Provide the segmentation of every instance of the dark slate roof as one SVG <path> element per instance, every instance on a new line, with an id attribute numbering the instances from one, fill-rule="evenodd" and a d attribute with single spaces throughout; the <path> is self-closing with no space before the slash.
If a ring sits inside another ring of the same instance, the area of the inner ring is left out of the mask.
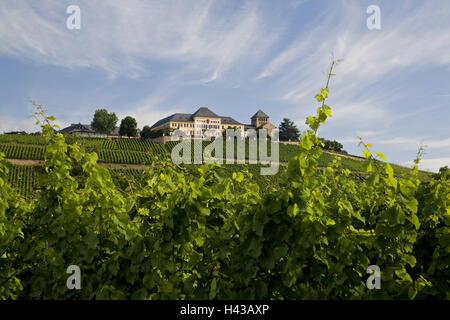
<path id="1" fill-rule="evenodd" d="M 59 131 L 59 132 L 63 134 L 68 133 L 77 133 L 81 132 L 88 133 L 94 134 L 92 133 L 97 133 L 94 128 L 90 125 L 78 123 L 79 124 L 71 124 L 71 126 L 65 128 Z M 109 134 L 112 135 L 119 135 L 119 127 L 115 127 L 113 131 Z"/>
<path id="2" fill-rule="evenodd" d="M 156 122 L 151 128 L 155 127 L 161 124 L 165 123 L 169 121 L 193 121 L 192 116 L 192 114 L 176 113 L 171 115 Z"/>
<path id="3" fill-rule="evenodd" d="M 176 113 L 171 115 L 156 122 L 156 123 L 150 127 L 153 128 L 169 121 L 184 121 L 186 122 L 190 121 L 194 121 L 194 117 L 203 117 L 220 118 L 223 124 L 237 124 L 241 125 L 242 124 L 231 117 L 227 117 L 219 116 L 213 112 L 209 108 L 201 107 L 193 114 Z M 261 110 L 257 111 L 262 113 L 261 117 L 269 117 L 266 115 Z"/>
<path id="4" fill-rule="evenodd" d="M 268 118 L 269 116 L 263 112 L 263 111 L 259 109 L 251 118 L 251 119 L 261 117 L 266 117 Z"/>
<path id="5" fill-rule="evenodd" d="M 256 129 L 256 127 L 250 124 L 244 124 L 244 130 L 255 129 Z"/>
<path id="6" fill-rule="evenodd" d="M 230 117 L 221 117 L 221 123 L 224 124 L 240 124 L 238 125 L 242 124 L 238 122 L 234 119 Z"/>
<path id="7" fill-rule="evenodd" d="M 68 127 L 65 128 L 61 130 L 60 129 L 60 133 L 64 133 L 81 132 L 95 133 L 95 132 L 90 125 L 85 125 L 83 124 L 80 123 L 76 124 L 72 124 Z"/>
<path id="8" fill-rule="evenodd" d="M 153 128 L 169 121 L 183 121 L 187 122 L 190 121 L 194 121 L 193 117 L 205 117 L 218 118 L 222 118 L 213 112 L 209 109 L 205 107 L 200 107 L 194 114 L 176 113 L 171 115 L 156 122 L 151 128 Z"/>
<path id="9" fill-rule="evenodd" d="M 201 107 L 191 116 L 194 117 L 209 117 L 222 118 L 216 114 L 209 109 L 205 107 Z"/>

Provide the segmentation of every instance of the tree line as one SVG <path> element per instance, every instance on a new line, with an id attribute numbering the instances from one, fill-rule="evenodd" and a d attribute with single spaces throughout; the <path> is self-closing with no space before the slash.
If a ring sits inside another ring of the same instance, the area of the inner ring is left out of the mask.
<path id="1" fill-rule="evenodd" d="M 105 109 L 97 109 L 94 114 L 93 120 L 91 124 L 94 129 L 98 132 L 108 134 L 112 132 L 115 128 L 118 121 L 117 115 L 113 112 L 109 112 Z M 122 136 L 134 137 L 138 135 L 137 120 L 131 116 L 127 116 L 121 120 L 119 131 L 119 135 Z M 170 133 L 170 129 L 151 130 L 151 126 L 145 125 L 140 133 L 140 137 L 144 139 L 149 139 L 158 137 Z"/>
<path id="2" fill-rule="evenodd" d="M 98 132 L 108 134 L 112 132 L 115 128 L 118 121 L 117 115 L 113 112 L 109 113 L 106 109 L 97 109 L 94 114 L 94 117 L 91 123 L 92 127 Z M 119 130 L 119 135 L 124 136 L 133 137 L 137 135 L 137 123 L 136 119 L 130 116 L 128 116 L 121 120 Z"/>

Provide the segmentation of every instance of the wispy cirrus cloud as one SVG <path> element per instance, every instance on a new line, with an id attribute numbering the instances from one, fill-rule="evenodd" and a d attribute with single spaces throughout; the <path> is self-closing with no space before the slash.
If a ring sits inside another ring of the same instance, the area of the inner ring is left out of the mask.
<path id="1" fill-rule="evenodd" d="M 186 111 L 182 107 L 173 105 L 168 103 L 167 98 L 166 92 L 156 92 L 137 102 L 130 106 L 125 110 L 117 112 L 117 116 L 121 119 L 127 116 L 132 116 L 137 120 L 138 126 L 141 128 L 146 125 L 150 125 L 150 126 L 159 120 L 168 116 L 175 113 L 182 113 Z"/>
<path id="2" fill-rule="evenodd" d="M 317 23 L 313 29 L 307 29 L 298 36 L 289 47 L 273 59 L 256 78 L 261 79 L 284 71 L 283 80 L 299 71 L 308 72 L 317 69 L 321 62 L 329 58 L 329 54 L 332 50 L 336 58 L 344 59 L 338 82 L 347 83 L 348 77 L 363 81 L 356 83 L 360 86 L 371 84 L 385 75 L 411 66 L 415 68 L 425 65 L 443 65 L 448 66 L 450 62 L 450 33 L 441 31 L 450 29 L 450 21 L 446 18 L 450 13 L 450 7 L 443 7 L 437 12 L 435 2 L 411 3 L 402 9 L 400 3 L 396 7 L 397 15 L 388 15 L 383 10 L 383 29 L 378 31 L 370 31 L 364 28 L 366 16 L 361 13 L 365 10 L 364 2 L 357 3 L 344 1 L 338 1 L 339 5 L 335 4 L 328 7 L 329 12 L 325 12 L 325 18 L 319 17 L 321 23 Z M 405 14 L 400 20 L 398 14 L 403 9 Z M 289 64 L 293 64 L 294 68 L 283 69 Z"/>
<path id="3" fill-rule="evenodd" d="M 279 83 L 277 90 L 282 99 L 291 103 L 300 104 L 312 101 L 316 87 L 323 84 L 326 68 L 321 75 L 318 68 L 328 65 L 332 51 L 335 57 L 344 60 L 337 69 L 338 75 L 332 82 L 333 100 L 335 107 L 363 104 L 368 98 L 373 99 L 374 95 L 385 94 L 386 87 L 381 88 L 376 86 L 379 82 L 428 66 L 450 66 L 450 32 L 442 32 L 450 29 L 450 21 L 446 18 L 450 13 L 450 7 L 443 7 L 437 14 L 435 2 L 427 2 L 403 4 L 395 3 L 395 14 L 389 14 L 382 9 L 383 24 L 382 30 L 370 31 L 365 28 L 365 2 L 356 2 L 338 1 L 329 6 L 323 16 L 319 16 L 320 23 L 314 23 L 314 28 L 305 28 L 289 46 L 268 63 L 254 79 L 262 81 L 272 76 L 274 83 Z M 367 118 L 373 118 L 373 111 L 367 110 Z M 342 107 L 341 111 L 344 115 L 350 107 Z M 393 101 L 398 91 L 389 96 Z M 340 111 L 336 108 L 336 118 Z M 383 116 L 389 116 L 386 111 Z"/>
<path id="4" fill-rule="evenodd" d="M 266 49 L 275 38 L 263 21 L 256 5 L 251 3 L 242 4 L 237 8 L 224 1 L 219 2 L 199 1 L 194 3 L 182 1 L 162 2 L 158 1 L 120 0 L 115 2 L 103 1 L 72 1 L 81 7 L 81 29 L 73 31 L 66 29 L 65 20 L 68 16 L 65 12 L 67 3 L 59 1 L 46 1 L 37 6 L 31 1 L 6 1 L 0 3 L 0 53 L 48 64 L 72 68 L 97 68 L 105 71 L 112 78 L 123 75 L 135 78 L 152 71 L 146 62 L 178 62 L 181 67 L 194 72 L 209 75 L 211 81 L 218 78 L 242 58 L 255 57 Z"/>

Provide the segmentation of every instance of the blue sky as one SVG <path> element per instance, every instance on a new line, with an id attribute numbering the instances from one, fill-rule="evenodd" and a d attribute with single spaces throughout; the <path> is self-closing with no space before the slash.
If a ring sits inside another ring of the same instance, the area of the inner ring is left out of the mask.
<path id="1" fill-rule="evenodd" d="M 448 0 L 413 1 L 337 0 L 258 1 L 161 1 L 131 0 L 42 1 L 0 0 L 0 132 L 15 130 L 37 131 L 30 114 L 34 111 L 26 99 L 32 99 L 46 106 L 49 114 L 56 116 L 61 127 L 74 122 L 90 123 L 95 109 L 106 108 L 122 118 L 128 115 L 136 117 L 139 127 L 152 124 L 161 118 L 176 112 L 190 113 L 205 105 L 217 113 L 246 123 L 259 108 L 265 111 L 277 127 L 283 117 L 291 118 L 303 131 L 305 118 L 315 113 L 314 95 L 324 84 L 332 53 L 343 61 L 336 69 L 337 76 L 331 80 L 329 104 L 334 115 L 319 132 L 319 136 L 340 141 L 349 153 L 360 154 L 357 136 L 362 136 L 373 148 L 386 154 L 388 161 L 409 166 L 420 144 L 427 146 L 421 168 L 436 171 L 441 166 L 450 165 L 450 4 Z M 77 4 L 81 10 L 81 30 L 66 29 L 66 7 Z M 381 12 L 381 30 L 369 30 L 366 25 L 368 5 L 379 5 Z"/>

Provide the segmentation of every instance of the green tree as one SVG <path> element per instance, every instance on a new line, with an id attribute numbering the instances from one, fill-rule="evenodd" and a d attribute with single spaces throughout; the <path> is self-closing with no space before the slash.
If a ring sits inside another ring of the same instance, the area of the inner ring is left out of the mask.
<path id="1" fill-rule="evenodd" d="M 442 166 L 444 167 L 440 167 L 439 172 L 433 175 L 435 178 L 436 179 L 449 179 L 450 177 L 450 171 L 448 167 L 449 166 Z"/>
<path id="2" fill-rule="evenodd" d="M 279 140 L 283 141 L 287 141 L 289 140 L 294 141 L 298 141 L 300 133 L 299 129 L 295 126 L 294 122 L 287 118 L 284 118 L 282 122 L 280 123 L 279 128 Z"/>
<path id="3" fill-rule="evenodd" d="M 323 144 L 323 149 L 331 151 L 334 151 L 343 153 L 347 154 L 348 153 L 344 150 L 343 149 L 343 145 L 337 141 L 335 140 L 333 140 L 333 141 L 322 138 L 321 139 L 321 140 Z"/>
<path id="4" fill-rule="evenodd" d="M 123 136 L 127 136 L 129 137 L 138 135 L 137 134 L 137 123 L 136 119 L 130 116 L 128 116 L 123 119 L 122 119 L 119 130 L 119 135 Z"/>
<path id="5" fill-rule="evenodd" d="M 151 138 L 152 134 L 151 128 L 147 125 L 146 126 L 145 125 L 140 133 L 140 137 L 143 139 L 147 139 Z"/>
<path id="6" fill-rule="evenodd" d="M 170 133 L 174 130 L 171 128 L 166 128 L 155 130 L 150 130 L 152 129 L 148 126 L 144 126 L 143 130 L 141 131 L 140 136 L 143 139 L 150 139 L 159 137 L 165 135 L 170 135 Z"/>
<path id="7" fill-rule="evenodd" d="M 115 113 L 110 113 L 105 109 L 97 109 L 95 112 L 93 120 L 91 124 L 94 129 L 98 132 L 103 133 L 111 133 L 114 129 L 117 123 L 118 119 Z"/>

